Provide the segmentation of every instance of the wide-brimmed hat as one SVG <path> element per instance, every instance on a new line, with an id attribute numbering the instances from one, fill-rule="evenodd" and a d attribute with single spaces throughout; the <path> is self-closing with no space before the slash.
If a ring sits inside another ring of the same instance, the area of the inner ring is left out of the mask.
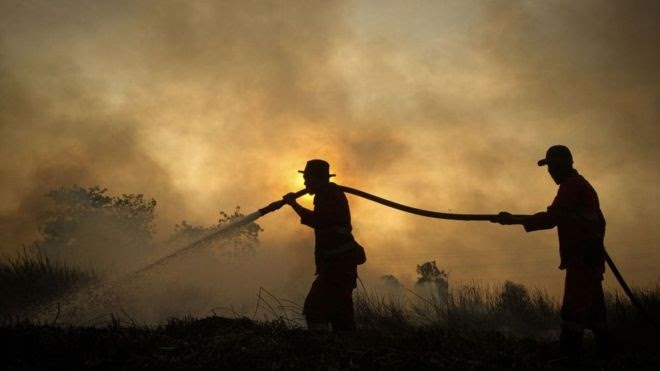
<path id="1" fill-rule="evenodd" d="M 557 164 L 572 164 L 573 162 L 572 155 L 568 147 L 561 145 L 553 145 L 547 150 L 545 158 L 542 159 L 537 162 L 538 166 L 550 165 Z"/>
<path id="2" fill-rule="evenodd" d="M 335 174 L 329 174 L 329 163 L 323 160 L 319 159 L 313 159 L 308 161 L 307 162 L 304 170 L 299 170 L 298 172 L 308 176 L 317 177 L 327 177 L 327 178 L 335 176 Z"/>

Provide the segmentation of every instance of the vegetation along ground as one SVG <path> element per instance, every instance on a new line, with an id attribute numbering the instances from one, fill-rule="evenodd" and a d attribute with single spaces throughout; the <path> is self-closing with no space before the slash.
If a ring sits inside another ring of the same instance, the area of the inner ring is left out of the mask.
<path id="1" fill-rule="evenodd" d="M 173 318 L 159 325 L 142 325 L 121 314 L 110 314 L 104 323 L 93 326 L 64 326 L 49 322 L 35 322 L 20 317 L 21 310 L 53 296 L 95 281 L 95 275 L 55 264 L 42 257 L 25 253 L 0 264 L 0 289 L 3 295 L 1 337 L 4 343 L 0 350 L 4 369 L 97 368 L 234 369 L 315 369 L 564 369 L 571 366 L 558 360 L 557 321 L 557 303 L 542 292 L 529 292 L 524 286 L 509 282 L 498 288 L 473 285 L 453 289 L 444 284 L 444 276 L 434 269 L 419 281 L 435 280 L 430 287 L 436 293 L 425 297 L 405 288 L 402 295 L 380 295 L 363 287 L 356 292 L 356 308 L 359 331 L 352 333 L 315 333 L 306 331 L 276 298 L 264 299 L 260 306 L 270 312 L 269 320 L 259 321 L 245 317 Z M 617 339 L 617 349 L 607 361 L 596 357 L 590 337 L 585 340 L 585 356 L 575 367 L 590 369 L 653 369 L 660 365 L 660 336 L 620 294 L 608 294 L 610 325 Z M 660 286 L 636 291 L 651 313 L 660 313 Z"/>

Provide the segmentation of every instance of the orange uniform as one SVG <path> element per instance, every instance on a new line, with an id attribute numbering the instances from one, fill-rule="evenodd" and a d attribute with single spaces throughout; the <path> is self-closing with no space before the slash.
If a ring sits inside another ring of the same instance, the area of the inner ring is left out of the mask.
<path id="1" fill-rule="evenodd" d="M 523 224 L 526 232 L 557 227 L 559 239 L 560 263 L 559 268 L 566 271 L 564 294 L 561 312 L 561 317 L 565 324 L 591 328 L 604 325 L 606 318 L 602 282 L 605 269 L 604 246 L 605 220 L 600 208 L 598 197 L 596 192 L 586 179 L 573 169 L 567 177 L 560 183 L 557 196 L 545 212 L 540 212 L 526 219 Z"/>
<path id="2" fill-rule="evenodd" d="M 356 286 L 357 268 L 353 254 L 356 244 L 352 234 L 350 211 L 347 200 L 343 192 L 333 183 L 329 183 L 328 187 L 316 193 L 314 200 L 314 211 L 304 210 L 301 215 L 301 223 L 313 228 L 315 232 L 315 260 L 317 277 L 313 283 L 304 305 L 303 312 L 308 322 L 317 323 L 331 323 L 333 330 L 355 330 L 352 291 Z"/>

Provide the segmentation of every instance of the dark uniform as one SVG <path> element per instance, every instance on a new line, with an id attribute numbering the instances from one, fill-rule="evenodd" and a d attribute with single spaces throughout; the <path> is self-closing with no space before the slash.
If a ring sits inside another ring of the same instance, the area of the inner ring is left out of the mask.
<path id="1" fill-rule="evenodd" d="M 315 248 L 316 278 L 304 303 L 303 313 L 308 323 L 330 323 L 334 331 L 341 330 L 354 330 L 355 326 L 352 293 L 356 287 L 357 271 L 357 264 L 355 259 L 356 243 L 352 235 L 351 217 L 347 200 L 343 192 L 334 183 L 330 183 L 314 195 L 314 211 L 306 210 L 301 213 L 301 223 L 313 228 L 315 232 Z"/>

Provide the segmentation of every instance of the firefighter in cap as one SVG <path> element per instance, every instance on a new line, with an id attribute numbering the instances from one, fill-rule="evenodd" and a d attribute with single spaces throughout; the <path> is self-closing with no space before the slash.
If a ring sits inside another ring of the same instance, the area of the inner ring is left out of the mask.
<path id="1" fill-rule="evenodd" d="M 547 210 L 530 216 L 514 216 L 507 212 L 502 212 L 492 221 L 505 225 L 521 224 L 527 232 L 557 227 L 559 239 L 560 269 L 566 271 L 565 278 L 564 294 L 560 313 L 562 321 L 560 339 L 561 354 L 573 358 L 580 354 L 584 328 L 591 329 L 594 333 L 600 355 L 606 356 L 609 349 L 609 338 L 606 326 L 606 313 L 602 283 L 605 266 L 604 244 L 605 220 L 600 208 L 597 193 L 588 181 L 573 168 L 572 154 L 566 146 L 554 145 L 548 149 L 545 158 L 538 161 L 538 166 L 547 166 L 549 174 L 559 187 L 557 195 Z"/>
<path id="2" fill-rule="evenodd" d="M 336 184 L 329 181 L 334 174 L 329 174 L 329 165 L 326 161 L 315 159 L 307 162 L 304 170 L 298 171 L 303 174 L 305 187 L 310 194 L 314 195 L 314 207 L 312 211 L 297 203 L 295 195 L 291 193 L 284 196 L 284 201 L 293 208 L 300 218 L 301 223 L 314 229 L 315 235 L 315 249 L 316 277 L 306 298 L 303 309 L 308 328 L 312 330 L 329 330 L 330 325 L 333 331 L 354 331 L 355 327 L 352 291 L 356 287 L 357 265 L 365 262 L 364 249 L 353 239 L 349 205 L 343 192 Z"/>

